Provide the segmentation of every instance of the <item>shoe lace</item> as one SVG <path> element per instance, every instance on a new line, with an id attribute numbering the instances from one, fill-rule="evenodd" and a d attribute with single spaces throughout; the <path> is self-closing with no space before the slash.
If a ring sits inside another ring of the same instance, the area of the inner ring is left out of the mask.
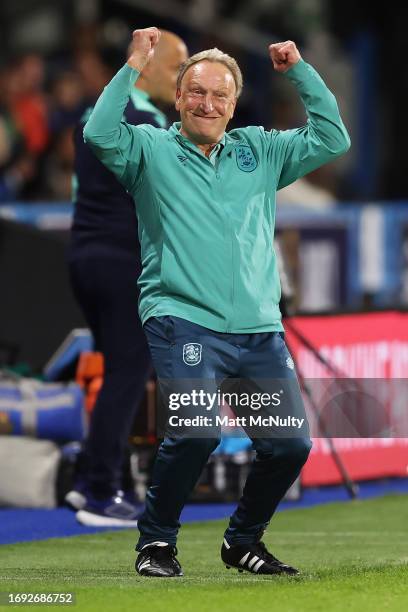
<path id="1" fill-rule="evenodd" d="M 178 563 L 176 556 L 178 553 L 176 546 L 163 546 L 161 547 L 157 546 L 153 546 L 150 551 L 151 556 L 155 558 L 158 561 L 169 561 Z"/>
<path id="2" fill-rule="evenodd" d="M 273 564 L 281 564 L 281 561 L 280 561 L 272 554 L 268 551 L 264 543 L 263 542 L 259 542 L 254 545 L 253 551 L 263 560 Z"/>

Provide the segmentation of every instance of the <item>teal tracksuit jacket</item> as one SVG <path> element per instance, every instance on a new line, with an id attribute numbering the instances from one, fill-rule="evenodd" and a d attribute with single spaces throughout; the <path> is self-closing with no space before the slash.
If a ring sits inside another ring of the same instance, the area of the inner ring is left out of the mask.
<path id="1" fill-rule="evenodd" d="M 276 191 L 343 153 L 350 147 L 350 140 L 340 116 L 335 98 L 313 67 L 301 60 L 284 74 L 296 87 L 305 107 L 308 119 L 304 127 L 284 131 L 270 130 L 255 126 L 235 129 L 225 134 L 224 144 L 214 164 L 190 141 L 179 132 L 180 124 L 175 122 L 168 131 L 148 125 L 129 126 L 123 119 L 123 112 L 138 73 L 127 65 L 123 66 L 102 93 L 84 129 L 84 138 L 98 157 L 116 176 L 134 198 L 138 218 L 143 270 L 139 280 L 140 292 L 139 313 L 143 323 L 150 317 L 168 315 L 180 317 L 218 332 L 251 333 L 283 330 L 279 308 L 280 283 L 273 243 L 275 221 Z"/>

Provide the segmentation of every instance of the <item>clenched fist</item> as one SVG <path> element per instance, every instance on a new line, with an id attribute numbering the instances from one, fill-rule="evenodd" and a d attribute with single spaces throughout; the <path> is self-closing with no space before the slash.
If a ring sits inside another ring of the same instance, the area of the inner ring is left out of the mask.
<path id="1" fill-rule="evenodd" d="M 154 49 L 160 39 L 161 33 L 155 26 L 143 29 L 135 30 L 132 35 L 132 42 L 130 55 L 127 61 L 127 64 L 138 71 L 141 72 L 145 66 L 154 55 Z"/>
<path id="2" fill-rule="evenodd" d="M 294 42 L 292 41 L 288 41 L 284 42 L 269 45 L 269 53 L 275 70 L 281 73 L 285 72 L 294 65 L 300 61 L 301 56 Z"/>

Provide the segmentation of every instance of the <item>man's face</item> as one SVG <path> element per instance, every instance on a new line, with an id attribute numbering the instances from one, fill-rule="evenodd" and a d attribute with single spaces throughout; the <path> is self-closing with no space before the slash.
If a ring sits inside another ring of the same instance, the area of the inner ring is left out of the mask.
<path id="1" fill-rule="evenodd" d="M 176 94 L 176 109 L 180 112 L 181 122 L 181 133 L 188 137 L 191 141 L 197 144 L 212 144 L 218 142 L 222 137 L 228 123 L 233 115 L 236 103 L 236 88 L 233 76 L 229 69 L 224 64 L 205 60 L 192 65 L 187 71 L 183 77 L 180 88 Z"/>
<path id="2" fill-rule="evenodd" d="M 154 76 L 150 85 L 151 94 L 154 99 L 167 105 L 173 105 L 175 101 L 177 78 L 180 66 L 188 58 L 187 49 L 182 40 L 175 44 L 172 40 L 172 44 L 167 44 L 162 53 L 158 54 L 157 61 L 154 62 Z"/>

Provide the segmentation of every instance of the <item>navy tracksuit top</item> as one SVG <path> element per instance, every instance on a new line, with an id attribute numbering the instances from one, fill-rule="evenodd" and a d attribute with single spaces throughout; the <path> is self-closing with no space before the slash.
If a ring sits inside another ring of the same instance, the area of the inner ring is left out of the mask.
<path id="1" fill-rule="evenodd" d="M 105 257 L 109 258 L 116 257 L 131 259 L 140 267 L 140 250 L 134 200 L 115 177 L 96 157 L 83 139 L 83 128 L 92 109 L 88 109 L 77 126 L 74 133 L 75 148 L 74 179 L 74 211 L 69 256 L 71 260 L 81 257 L 94 258 Z M 164 114 L 154 107 L 145 93 L 135 88 L 124 113 L 126 121 L 134 125 L 148 123 L 158 127 L 166 127 L 167 123 Z"/>

